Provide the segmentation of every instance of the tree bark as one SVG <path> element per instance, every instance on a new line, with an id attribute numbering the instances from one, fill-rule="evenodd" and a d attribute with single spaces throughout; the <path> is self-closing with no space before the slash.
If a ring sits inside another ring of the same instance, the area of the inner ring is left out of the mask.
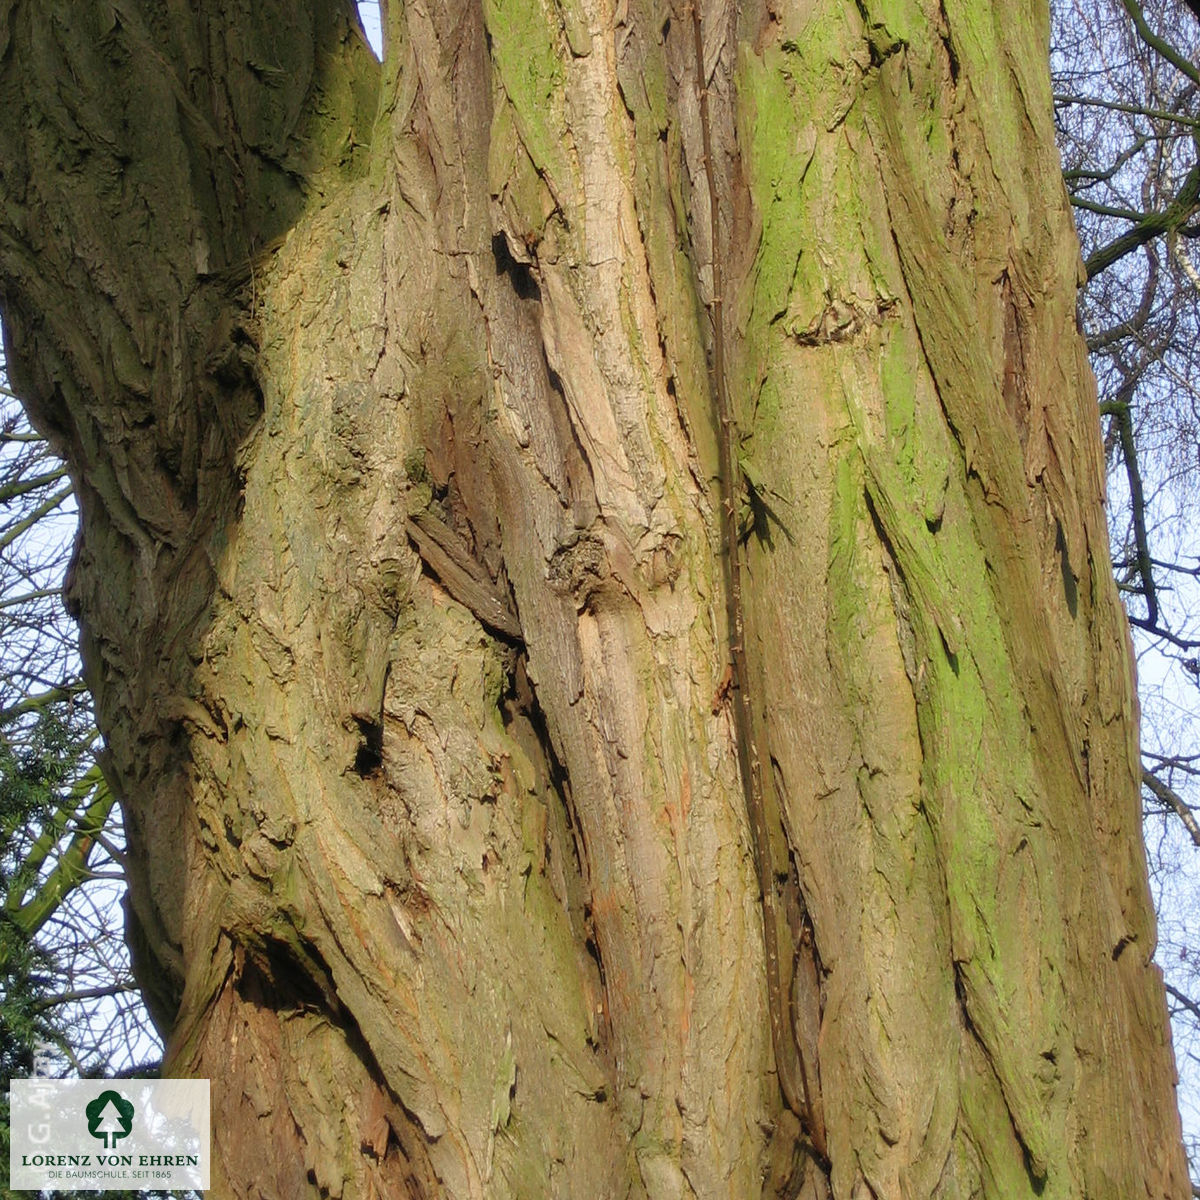
<path id="1" fill-rule="evenodd" d="M 1044 10 L 925 4 L 651 3 L 647 0 L 424 0 L 387 11 L 385 64 L 375 64 L 340 0 L 0 2 L 0 290 L 12 378 L 72 466 L 84 527 L 69 587 L 130 841 L 130 939 L 172 1073 L 211 1077 L 218 1196 L 1185 1197 L 1188 1193 L 1140 832 L 1132 655 L 1109 568 L 1094 392 L 1072 306 L 1081 268 L 1052 137 Z"/>

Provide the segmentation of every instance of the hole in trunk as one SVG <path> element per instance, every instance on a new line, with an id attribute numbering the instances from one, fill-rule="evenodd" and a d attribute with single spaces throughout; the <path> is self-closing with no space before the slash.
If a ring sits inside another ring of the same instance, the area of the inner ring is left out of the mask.
<path id="1" fill-rule="evenodd" d="M 382 765 L 383 727 L 381 723 L 356 715 L 354 719 L 358 725 L 361 738 L 356 754 L 353 769 L 361 778 L 371 777 L 380 771 Z"/>
<path id="2" fill-rule="evenodd" d="M 492 249 L 498 275 L 508 275 L 516 295 L 523 300 L 535 300 L 541 302 L 540 290 L 528 264 L 522 263 L 513 258 L 504 235 L 498 234 L 492 237 Z"/>

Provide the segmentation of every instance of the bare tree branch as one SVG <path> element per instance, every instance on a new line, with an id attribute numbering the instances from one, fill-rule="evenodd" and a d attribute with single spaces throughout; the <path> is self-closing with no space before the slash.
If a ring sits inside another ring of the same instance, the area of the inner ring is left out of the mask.
<path id="1" fill-rule="evenodd" d="M 1200 848 L 1200 825 L 1191 809 L 1174 790 L 1169 787 L 1148 770 L 1143 769 L 1142 778 L 1143 784 L 1162 804 L 1175 812 L 1182 822 L 1194 844 Z"/>

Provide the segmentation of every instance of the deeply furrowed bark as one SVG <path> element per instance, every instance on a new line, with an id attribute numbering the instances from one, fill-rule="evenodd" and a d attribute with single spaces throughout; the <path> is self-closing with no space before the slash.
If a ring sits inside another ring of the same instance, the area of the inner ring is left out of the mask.
<path id="1" fill-rule="evenodd" d="M 1135 716 L 1128 642 L 1108 567 L 1094 399 L 1072 308 L 1078 257 L 1050 136 L 1044 13 L 952 4 L 701 5 L 698 56 L 692 9 L 637 0 L 492 0 L 391 6 L 385 65 L 374 64 L 342 3 L 0 3 L 0 286 L 13 378 L 72 464 L 84 531 L 70 588 L 129 831 L 134 954 L 175 1073 L 213 1077 L 218 1195 L 1184 1197 L 1187 1191 L 1139 833 Z M 743 504 L 740 696 L 721 684 L 731 651 L 720 511 Z M 733 714 L 744 699 L 760 772 L 765 836 L 753 836 Z M 722 469 L 714 398 L 725 389 L 747 488 Z M 762 913 L 773 913 L 780 986 L 767 987 Z"/>

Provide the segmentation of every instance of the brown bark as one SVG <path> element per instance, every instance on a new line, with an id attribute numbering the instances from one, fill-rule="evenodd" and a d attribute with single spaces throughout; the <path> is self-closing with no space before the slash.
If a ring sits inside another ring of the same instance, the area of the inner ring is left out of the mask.
<path id="1" fill-rule="evenodd" d="M 338 2 L 31 4 L 0 0 L 0 283 L 13 378 L 72 463 L 85 525 L 70 589 L 131 843 L 130 911 L 137 962 L 176 1073 L 213 1077 L 218 1195 L 1184 1197 L 1187 1189 L 1138 825 L 1136 727 L 1128 641 L 1108 567 L 1094 398 L 1072 311 L 1078 259 L 1051 139 L 1043 12 L 1023 7 L 994 25 L 972 7 L 704 5 L 513 0 L 392 5 L 385 65 L 376 67 Z"/>

